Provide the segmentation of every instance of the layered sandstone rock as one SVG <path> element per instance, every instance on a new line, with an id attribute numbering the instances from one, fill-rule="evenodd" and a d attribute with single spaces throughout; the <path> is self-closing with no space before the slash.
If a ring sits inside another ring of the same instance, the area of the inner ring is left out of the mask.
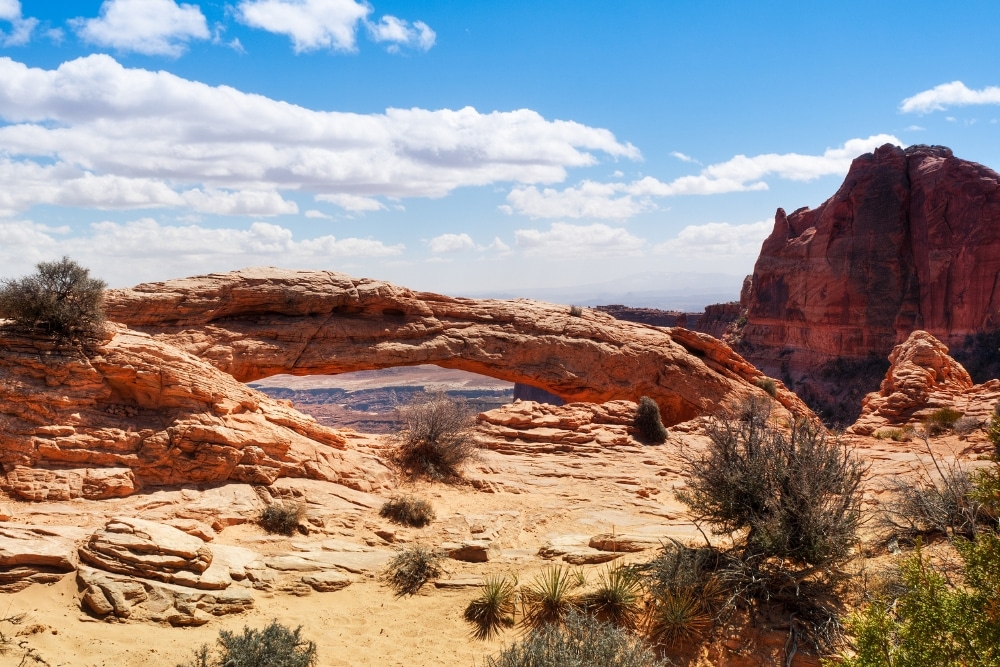
<path id="1" fill-rule="evenodd" d="M 339 273 L 294 271 L 267 268 L 141 285 L 108 294 L 108 318 L 148 332 L 155 339 L 200 357 L 239 380 L 248 381 L 276 374 L 326 374 L 425 363 L 466 370 L 539 387 L 570 401 L 602 402 L 648 395 L 658 402 L 665 422 L 671 425 L 717 409 L 725 402 L 761 392 L 751 382 L 761 374 L 726 345 L 710 337 L 678 328 L 670 330 L 621 321 L 589 309 L 574 317 L 566 307 L 524 300 L 507 301 L 462 299 L 417 292 L 376 280 L 358 280 Z M 780 387 L 777 398 L 786 409 L 805 416 L 810 412 L 797 397 Z"/>
<path id="2" fill-rule="evenodd" d="M 895 347 L 889 357 L 891 366 L 878 392 L 874 392 L 865 397 L 861 416 L 849 431 L 861 435 L 870 435 L 884 426 L 898 427 L 921 422 L 935 410 L 942 408 L 951 408 L 976 421 L 983 422 L 988 419 L 1000 396 L 1000 380 L 993 380 L 980 385 L 974 385 L 969 375 L 962 366 L 948 355 L 948 348 L 929 333 L 919 330 L 912 333 L 905 342 Z"/>
<path id="3" fill-rule="evenodd" d="M 954 157 L 949 149 L 937 146 L 913 146 L 904 150 L 889 144 L 855 159 L 844 182 L 835 195 L 813 211 L 805 207 L 787 215 L 779 208 L 771 235 L 763 244 L 746 301 L 749 322 L 743 333 L 749 345 L 742 349 L 748 358 L 768 374 L 792 380 L 795 391 L 835 398 L 853 364 L 863 364 L 870 358 L 882 359 L 914 330 L 923 329 L 950 345 L 961 342 L 965 336 L 1000 326 L 1000 207 L 1000 176 L 989 168 Z"/>
<path id="4" fill-rule="evenodd" d="M 631 436 L 636 410 L 636 403 L 629 401 L 612 401 L 601 404 L 587 403 L 572 403 L 560 406 L 530 401 L 518 402 L 478 414 L 477 435 L 486 448 L 506 453 L 517 452 L 586 452 L 608 447 L 639 444 Z"/>
<path id="5" fill-rule="evenodd" d="M 63 500 L 79 497 L 98 499 L 125 496 L 144 486 L 237 481 L 268 484 L 280 477 L 307 477 L 332 481 L 363 490 L 375 489 L 388 481 L 388 471 L 373 458 L 348 449 L 343 437 L 281 402 L 268 398 L 192 355 L 141 333 L 114 326 L 108 328 L 104 338 L 85 348 L 39 337 L 0 331 L 0 463 L 5 474 L 0 482 L 10 493 L 28 500 Z"/>

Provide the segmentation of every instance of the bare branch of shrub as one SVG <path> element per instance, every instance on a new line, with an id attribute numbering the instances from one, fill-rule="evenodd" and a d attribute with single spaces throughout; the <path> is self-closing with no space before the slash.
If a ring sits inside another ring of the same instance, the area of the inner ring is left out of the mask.
<path id="1" fill-rule="evenodd" d="M 399 420 L 402 424 L 402 430 L 393 437 L 396 444 L 390 459 L 405 473 L 416 476 L 424 476 L 439 480 L 459 477 L 463 465 L 477 454 L 479 447 L 473 435 L 474 416 L 463 400 L 450 397 L 443 393 L 434 393 L 415 399 L 412 403 L 398 408 Z"/>

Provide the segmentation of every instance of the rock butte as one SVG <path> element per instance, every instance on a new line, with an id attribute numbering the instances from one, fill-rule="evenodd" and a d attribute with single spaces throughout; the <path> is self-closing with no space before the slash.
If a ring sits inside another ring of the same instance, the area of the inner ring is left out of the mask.
<path id="1" fill-rule="evenodd" d="M 384 282 L 321 271 L 294 271 L 264 268 L 147 284 L 108 293 L 107 318 L 151 335 L 154 340 L 180 349 L 245 382 L 281 373 L 298 375 L 327 374 L 430 363 L 540 387 L 568 401 L 600 403 L 620 399 L 636 401 L 645 394 L 656 400 L 668 426 L 717 410 L 728 401 L 763 392 L 752 383 L 763 375 L 725 344 L 709 336 L 677 327 L 668 329 L 622 321 L 590 309 L 572 317 L 567 307 L 527 300 L 474 300 L 413 291 Z M 811 416 L 808 407 L 778 383 L 777 400 L 796 415 Z"/>
<path id="2" fill-rule="evenodd" d="M 749 322 L 742 333 L 749 346 L 740 349 L 749 360 L 768 374 L 792 381 L 793 390 L 822 383 L 818 372 L 825 363 L 839 359 L 865 360 L 871 355 L 881 359 L 916 330 L 925 330 L 954 348 L 966 335 L 995 329 L 1000 323 L 1000 204 L 1000 175 L 987 167 L 954 157 L 947 147 L 918 145 L 904 149 L 888 144 L 855 159 L 840 189 L 817 209 L 799 209 L 788 215 L 778 208 L 773 231 L 764 243 L 753 272 L 752 289 L 743 298 Z"/>

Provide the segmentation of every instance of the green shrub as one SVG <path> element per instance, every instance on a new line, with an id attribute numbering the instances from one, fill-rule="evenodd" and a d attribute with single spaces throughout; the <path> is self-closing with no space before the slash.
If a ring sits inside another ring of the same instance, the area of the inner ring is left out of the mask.
<path id="1" fill-rule="evenodd" d="M 300 523 L 305 513 L 305 505 L 297 503 L 285 505 L 276 503 L 265 507 L 261 512 L 257 522 L 266 532 L 289 536 L 294 534 L 299 528 Z"/>
<path id="2" fill-rule="evenodd" d="M 384 503 L 380 510 L 380 516 L 395 522 L 416 527 L 422 527 L 432 522 L 436 516 L 429 501 L 411 496 L 395 497 Z"/>
<path id="3" fill-rule="evenodd" d="M 926 418 L 924 423 L 926 431 L 930 435 L 936 435 L 950 431 L 961 416 L 962 418 L 962 413 L 951 408 L 945 407 L 937 409 Z"/>
<path id="4" fill-rule="evenodd" d="M 219 633 L 217 653 L 213 655 L 207 644 L 196 651 L 192 660 L 177 667 L 312 667 L 317 664 L 317 651 L 315 643 L 300 637 L 301 626 L 292 631 L 274 620 L 262 630 L 244 627 L 242 635 L 223 630 Z"/>
<path id="5" fill-rule="evenodd" d="M 651 397 L 643 396 L 639 400 L 634 421 L 634 428 L 640 439 L 653 443 L 664 443 L 669 433 L 662 423 L 658 405 Z"/>
<path id="6" fill-rule="evenodd" d="M 1000 402 L 995 407 L 986 428 L 987 437 L 994 446 L 993 458 L 1000 463 Z"/>
<path id="7" fill-rule="evenodd" d="M 754 380 L 754 384 L 766 393 L 773 398 L 777 396 L 777 386 L 774 379 L 767 377 L 759 377 Z"/>
<path id="8" fill-rule="evenodd" d="M 532 631 L 519 641 L 505 649 L 497 657 L 488 657 L 485 663 L 486 667 L 666 667 L 667 663 L 657 659 L 655 654 L 648 645 L 629 631 L 602 622 L 576 611 L 570 611 L 565 615 L 563 624 L 545 624 Z"/>
<path id="9" fill-rule="evenodd" d="M 396 592 L 398 596 L 415 594 L 425 583 L 441 575 L 440 562 L 441 556 L 429 548 L 417 545 L 400 550 L 388 564 L 385 573 L 385 578 L 388 583 Z"/>
<path id="10" fill-rule="evenodd" d="M 955 543 L 964 564 L 964 585 L 957 585 L 931 565 L 919 549 L 901 564 L 904 592 L 899 598 L 877 600 L 849 619 L 847 626 L 854 636 L 855 655 L 828 662 L 827 666 L 852 667 L 922 667 L 931 665 L 949 667 L 1000 667 L 1000 536 L 986 532 L 973 542 L 959 541 Z"/>
<path id="11" fill-rule="evenodd" d="M 685 455 L 686 487 L 676 492 L 676 497 L 691 510 L 696 520 L 706 522 L 719 534 L 741 534 L 747 556 L 774 557 L 811 567 L 825 567 L 847 558 L 856 539 L 860 519 L 861 481 L 867 468 L 855 455 L 836 440 L 828 437 L 815 425 L 800 420 L 786 432 L 770 422 L 771 400 L 762 398 L 752 398 L 739 404 L 722 419 L 716 420 L 709 425 L 710 447 L 699 455 Z"/>
<path id="12" fill-rule="evenodd" d="M 64 256 L 60 261 L 38 263 L 36 273 L 18 280 L 5 280 L 0 286 L 0 318 L 12 319 L 15 324 L 27 328 L 43 330 L 63 336 L 93 334 L 104 321 L 102 306 L 106 284 L 102 281 L 89 277 L 89 270 Z"/>
<path id="13" fill-rule="evenodd" d="M 504 576 L 487 576 L 481 587 L 481 594 L 465 608 L 464 618 L 475 626 L 474 635 L 477 639 L 490 639 L 499 634 L 502 628 L 513 627 L 517 593 L 517 578 Z"/>
<path id="14" fill-rule="evenodd" d="M 598 575 L 598 583 L 596 589 L 583 596 L 581 604 L 584 609 L 600 621 L 633 630 L 639 626 L 643 609 L 643 592 L 642 579 L 638 570 L 628 565 L 612 565 Z"/>
<path id="15" fill-rule="evenodd" d="M 530 585 L 522 591 L 521 599 L 522 603 L 523 622 L 525 626 L 534 628 L 553 623 L 559 624 L 570 611 L 579 609 L 583 600 L 576 593 L 583 584 L 582 576 L 561 565 L 552 565 L 547 567 L 533 579 Z"/>
<path id="16" fill-rule="evenodd" d="M 436 393 L 415 399 L 412 403 L 397 409 L 402 429 L 394 438 L 396 445 L 390 456 L 399 469 L 410 475 L 426 476 L 439 481 L 460 476 L 462 466 L 476 454 L 479 447 L 473 436 L 474 415 L 462 400 L 452 398 L 443 393 Z"/>

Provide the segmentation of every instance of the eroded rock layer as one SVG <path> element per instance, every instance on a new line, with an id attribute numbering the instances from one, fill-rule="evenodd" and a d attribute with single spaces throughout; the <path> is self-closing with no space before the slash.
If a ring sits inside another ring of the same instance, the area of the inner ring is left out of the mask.
<path id="1" fill-rule="evenodd" d="M 302 375 L 327 374 L 427 363 L 474 372 L 542 388 L 568 401 L 636 400 L 645 394 L 657 401 L 668 426 L 717 409 L 727 401 L 762 392 L 752 382 L 762 374 L 723 343 L 709 336 L 679 328 L 664 329 L 618 320 L 590 309 L 575 317 L 567 307 L 525 300 L 504 301 L 463 299 L 417 292 L 380 281 L 353 278 L 339 273 L 295 271 L 267 268 L 147 284 L 108 294 L 108 318 L 149 333 L 154 339 L 200 357 L 239 380 L 250 381 L 279 373 Z M 794 414 L 809 415 L 809 410 L 795 395 L 778 386 L 777 400 Z"/>
<path id="2" fill-rule="evenodd" d="M 951 346 L 972 334 L 995 329 L 1000 322 L 1000 175 L 987 167 L 954 157 L 949 149 L 938 146 L 914 146 L 904 149 L 888 144 L 855 159 L 844 182 L 836 194 L 816 209 L 801 208 L 788 215 L 779 208 L 773 230 L 762 246 L 746 301 L 748 323 L 741 335 L 751 345 L 743 350 L 747 357 L 766 372 L 792 382 L 793 389 L 836 395 L 836 383 L 851 376 L 851 364 L 865 363 L 869 358 L 882 359 L 914 330 L 923 329 Z"/>
<path id="3" fill-rule="evenodd" d="M 0 482 L 12 494 L 27 500 L 63 500 L 79 497 L 95 499 L 126 496 L 142 486 L 237 481 L 268 484 L 280 477 L 312 477 L 366 490 L 380 486 L 389 475 L 374 458 L 348 449 L 342 436 L 288 406 L 244 385 L 195 356 L 142 333 L 109 326 L 103 339 L 86 347 L 7 332 L 0 333 L 0 463 L 5 474 Z"/>

